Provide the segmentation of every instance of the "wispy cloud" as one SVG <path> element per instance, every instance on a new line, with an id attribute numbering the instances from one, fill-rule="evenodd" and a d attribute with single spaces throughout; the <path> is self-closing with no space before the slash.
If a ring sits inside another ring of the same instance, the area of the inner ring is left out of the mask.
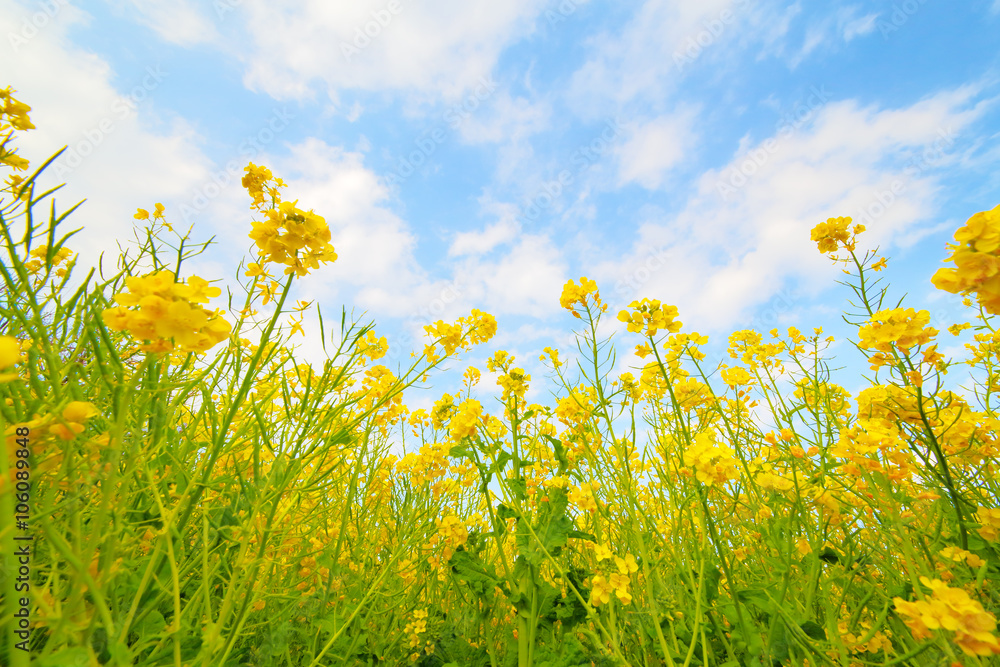
<path id="1" fill-rule="evenodd" d="M 769 298 L 791 277 L 814 289 L 829 278 L 833 270 L 809 240 L 809 228 L 830 216 L 855 215 L 896 181 L 905 182 L 892 207 L 881 214 L 865 239 L 872 244 L 891 243 L 917 231 L 934 215 L 939 174 L 930 169 L 911 177 L 906 174 L 908 158 L 936 142 L 942 131 L 961 132 L 981 111 L 970 104 L 975 89 L 964 88 L 939 94 L 908 107 L 893 109 L 860 106 L 851 99 L 828 104 L 801 130 L 780 140 L 783 144 L 734 198 L 724 203 L 714 193 L 719 175 L 739 166 L 746 156 L 742 151 L 728 165 L 706 172 L 699 180 L 698 191 L 678 214 L 653 217 L 640 225 L 634 250 L 615 264 L 606 265 L 603 273 L 609 281 L 643 259 L 649 248 L 667 247 L 672 251 L 670 269 L 651 276 L 638 293 L 675 302 L 686 315 L 701 326 L 717 330 L 731 327 L 755 307 Z M 764 141 L 747 152 L 763 147 Z"/>

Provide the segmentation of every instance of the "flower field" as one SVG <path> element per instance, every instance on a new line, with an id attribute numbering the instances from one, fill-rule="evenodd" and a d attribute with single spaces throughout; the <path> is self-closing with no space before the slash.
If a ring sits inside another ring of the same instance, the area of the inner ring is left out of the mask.
<path id="1" fill-rule="evenodd" d="M 1000 208 L 974 214 L 960 230 L 934 285 L 967 298 L 968 321 L 935 331 L 926 310 L 890 299 L 878 276 L 888 260 L 865 246 L 864 228 L 834 217 L 811 230 L 818 251 L 843 264 L 851 296 L 845 316 L 872 371 L 856 396 L 831 381 L 830 338 L 816 331 L 738 331 L 729 336 L 729 364 L 705 367 L 704 336 L 684 330 L 677 308 L 651 299 L 609 305 L 586 277 L 566 283 L 560 302 L 577 324 L 578 362 L 574 367 L 552 348 L 540 352 L 557 396 L 549 406 L 525 401 L 531 377 L 502 349 L 484 360 L 499 386 L 477 388 L 482 373 L 473 364 L 429 411 L 406 408 L 404 390 L 460 358 L 480 359 L 498 324 L 485 312 L 426 326 L 427 345 L 396 371 L 380 363 L 388 348 L 372 324 L 320 317 L 328 359 L 321 368 L 297 360 L 289 348 L 311 303 L 289 303 L 295 280 L 338 259 L 324 218 L 284 198 L 285 184 L 265 167 L 249 164 L 243 182 L 250 200 L 249 253 L 224 299 L 219 276 L 192 276 L 185 265 L 208 245 L 173 229 L 163 205 L 136 212 L 137 243 L 109 269 L 82 271 L 67 243 L 66 218 L 50 201 L 14 145 L 18 134 L 32 129 L 28 106 L 0 89 L 3 260 L 0 311 L 0 455 L 0 665 L 22 666 L 163 665 L 318 667 L 322 665 L 736 667 L 1000 664 L 996 617 L 1000 602 L 1000 486 L 997 475 L 1000 374 Z M 614 343 L 634 349 L 644 366 L 613 377 Z M 607 316 L 627 324 L 626 337 L 612 342 L 597 335 Z M 968 328 L 974 337 L 959 359 L 938 350 Z M 945 385 L 949 371 L 974 381 L 959 394 Z M 396 457 L 400 430 L 410 453 Z"/>

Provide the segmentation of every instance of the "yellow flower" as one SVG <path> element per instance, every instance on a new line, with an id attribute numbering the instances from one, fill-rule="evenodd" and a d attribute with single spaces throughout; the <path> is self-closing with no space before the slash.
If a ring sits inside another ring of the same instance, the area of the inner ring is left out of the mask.
<path id="1" fill-rule="evenodd" d="M 797 542 L 796 547 L 798 552 L 803 556 L 807 555 L 813 551 L 807 539 L 805 538 L 800 538 Z"/>
<path id="2" fill-rule="evenodd" d="M 696 435 L 693 444 L 685 453 L 685 463 L 693 469 L 697 479 L 710 487 L 717 484 L 723 484 L 730 480 L 737 479 L 739 475 L 734 450 L 728 447 L 716 444 L 713 435 L 709 432 L 703 432 Z"/>
<path id="3" fill-rule="evenodd" d="M 149 214 L 147 210 L 138 207 L 137 211 L 133 217 L 138 220 L 146 220 L 149 218 Z"/>
<path id="4" fill-rule="evenodd" d="M 4 89 L 0 89 L 0 102 L 2 102 L 2 106 L 0 106 L 0 131 L 7 129 L 8 127 L 22 131 L 35 129 L 27 114 L 31 109 L 31 107 L 13 97 L 14 91 L 9 86 Z M 6 115 L 6 119 L 2 118 Z"/>
<path id="5" fill-rule="evenodd" d="M 937 330 L 929 326 L 930 316 L 927 310 L 916 311 L 912 308 L 898 308 L 877 311 L 859 331 L 859 347 L 863 349 L 872 349 L 880 353 L 868 358 L 873 370 L 888 363 L 895 350 L 899 350 L 904 355 L 908 354 L 910 349 L 930 342 L 938 334 Z"/>
<path id="6" fill-rule="evenodd" d="M 603 544 L 599 544 L 594 546 L 594 550 L 595 556 L 599 562 L 613 557 L 612 551 L 608 545 Z"/>
<path id="7" fill-rule="evenodd" d="M 722 380 L 733 389 L 739 386 L 751 384 L 753 379 L 746 369 L 738 367 L 727 368 L 723 369 L 721 373 Z"/>
<path id="8" fill-rule="evenodd" d="M 654 337 L 660 329 L 664 329 L 671 333 L 676 333 L 682 327 L 682 323 L 676 320 L 678 309 L 674 306 L 664 305 L 658 300 L 645 298 L 640 301 L 633 301 L 629 306 L 634 311 L 623 310 L 619 312 L 617 319 L 628 324 L 627 330 L 634 333 L 643 332 L 645 336 Z"/>
<path id="9" fill-rule="evenodd" d="M 898 597 L 893 598 L 896 610 L 904 619 L 915 639 L 923 639 L 930 636 L 931 631 L 944 630 L 952 632 L 951 638 L 967 656 L 987 656 L 1000 654 L 1000 641 L 992 634 L 996 627 L 995 615 L 984 610 L 979 602 L 971 599 L 965 590 L 958 588 L 950 588 L 942 581 L 921 576 L 920 580 L 923 585 L 933 590 L 930 599 L 910 602 Z"/>
<path id="10" fill-rule="evenodd" d="M 466 544 L 468 537 L 468 532 L 467 528 L 460 518 L 456 516 L 447 516 L 437 522 L 438 527 L 438 531 L 450 546 L 454 547 Z"/>
<path id="11" fill-rule="evenodd" d="M 1000 313 L 1000 205 L 989 211 L 978 212 L 969 218 L 963 227 L 959 228 L 954 235 L 956 243 L 947 245 L 952 254 L 943 261 L 954 262 L 956 268 L 940 268 L 932 278 L 932 283 L 939 289 L 953 293 L 969 294 L 975 293 L 981 305 L 991 314 Z"/>
<path id="12" fill-rule="evenodd" d="M 20 361 L 22 355 L 20 345 L 17 339 L 9 336 L 0 336 L 0 369 L 12 366 Z"/>
<path id="13" fill-rule="evenodd" d="M 592 299 L 593 305 L 602 311 L 606 310 L 606 306 L 601 301 L 596 282 L 585 277 L 581 277 L 579 286 L 571 279 L 565 284 L 560 299 L 560 305 L 564 308 L 571 311 L 574 317 L 582 318 L 575 306 L 579 306 L 586 309 L 588 305 L 588 298 L 592 295 Z"/>
<path id="14" fill-rule="evenodd" d="M 49 433 L 62 440 L 71 440 L 84 431 L 84 422 L 99 413 L 93 403 L 77 401 L 73 401 L 68 404 L 61 414 L 62 418 L 67 424 L 57 423 L 49 427 Z"/>
<path id="15" fill-rule="evenodd" d="M 459 348 L 462 338 L 462 328 L 460 324 L 449 324 L 440 320 L 434 324 L 424 326 L 424 330 L 428 336 L 435 340 L 435 344 L 441 344 L 444 348 L 446 355 L 451 355 Z"/>
<path id="16" fill-rule="evenodd" d="M 593 513 L 597 511 L 597 503 L 594 494 L 594 488 L 598 483 L 584 483 L 577 487 L 572 487 L 568 493 L 568 501 L 581 509 L 581 510 Z"/>
<path id="17" fill-rule="evenodd" d="M 482 417 L 482 409 L 481 404 L 476 400 L 470 399 L 457 406 L 455 413 L 450 422 L 449 429 L 451 435 L 454 440 L 458 441 L 465 437 L 474 437 Z"/>
<path id="18" fill-rule="evenodd" d="M 630 604 L 632 597 L 628 590 L 629 581 L 628 576 L 616 573 L 610 574 L 609 584 L 614 590 L 620 601 L 625 605 Z"/>
<path id="19" fill-rule="evenodd" d="M 232 326 L 221 317 L 221 311 L 209 311 L 196 304 L 219 294 L 219 288 L 209 287 L 207 281 L 192 275 L 187 284 L 175 282 L 174 274 L 169 271 L 160 271 L 142 276 L 131 276 L 125 279 L 129 291 L 115 294 L 116 307 L 105 309 L 102 314 L 105 324 L 114 331 L 127 331 L 135 338 L 149 342 L 140 348 L 148 352 L 203 352 L 228 337 Z"/>
<path id="20" fill-rule="evenodd" d="M 559 360 L 559 356 L 558 350 L 550 347 L 544 347 L 544 354 L 539 356 L 539 360 L 544 361 L 547 355 L 552 364 L 554 368 L 558 368 L 564 363 Z"/>
<path id="21" fill-rule="evenodd" d="M 477 368 L 469 366 L 463 375 L 465 382 L 471 386 L 475 386 L 480 381 L 481 377 L 481 372 Z"/>
<path id="22" fill-rule="evenodd" d="M 388 345 L 386 337 L 377 338 L 373 330 L 369 330 L 363 338 L 359 338 L 357 344 L 357 350 L 363 361 L 368 359 L 375 360 L 384 357 L 388 350 Z"/>
<path id="23" fill-rule="evenodd" d="M 591 587 L 591 593 L 589 602 L 592 606 L 596 607 L 602 604 L 608 604 L 610 601 L 610 596 L 614 589 L 608 580 L 603 575 L 596 575 L 592 578 Z"/>
<path id="24" fill-rule="evenodd" d="M 1000 508 L 995 508 L 991 509 L 981 506 L 977 508 L 977 521 L 982 526 L 977 530 L 983 538 L 991 542 L 997 541 L 1000 534 Z"/>
<path id="25" fill-rule="evenodd" d="M 272 262 L 286 266 L 284 273 L 304 276 L 312 269 L 318 268 L 320 262 L 331 262 L 337 259 L 335 249 L 330 243 L 332 236 L 325 219 L 311 211 L 304 211 L 296 207 L 296 202 L 281 201 L 276 188 L 284 185 L 279 178 L 273 180 L 269 170 L 250 163 L 246 169 L 247 174 L 242 181 L 253 199 L 252 208 L 265 213 L 266 220 L 262 222 L 254 221 L 249 236 L 255 243 L 264 262 Z M 265 192 L 271 196 L 271 207 L 265 207 Z"/>
<path id="26" fill-rule="evenodd" d="M 197 276 L 191 276 L 187 281 L 186 285 L 177 284 L 180 287 L 185 287 L 190 289 L 183 289 L 180 293 L 175 290 L 175 296 L 180 296 L 194 303 L 208 303 L 210 299 L 221 295 L 221 288 L 210 286 L 207 281 Z"/>
<path id="27" fill-rule="evenodd" d="M 91 417 L 95 416 L 99 412 L 91 402 L 71 401 L 63 411 L 62 416 L 66 421 L 78 423 L 82 423 Z"/>
<path id="28" fill-rule="evenodd" d="M 853 233 L 847 229 L 853 220 L 849 217 L 840 217 L 838 218 L 830 218 L 825 222 L 818 223 L 811 231 L 811 240 L 816 241 L 820 253 L 833 253 L 842 247 L 850 251 L 855 250 L 855 236 L 865 230 L 862 225 L 854 226 Z"/>
<path id="29" fill-rule="evenodd" d="M 515 396 L 519 399 L 523 399 L 528 387 L 528 383 L 531 379 L 530 375 L 525 373 L 523 369 L 519 368 L 508 370 L 508 373 L 500 375 L 497 379 L 497 385 L 503 388 L 501 401 L 507 404 L 511 395 Z"/>
<path id="30" fill-rule="evenodd" d="M 614 557 L 617 568 L 622 575 L 627 575 L 636 572 L 638 569 L 638 565 L 633 554 L 627 554 L 625 558 L 618 557 Z"/>

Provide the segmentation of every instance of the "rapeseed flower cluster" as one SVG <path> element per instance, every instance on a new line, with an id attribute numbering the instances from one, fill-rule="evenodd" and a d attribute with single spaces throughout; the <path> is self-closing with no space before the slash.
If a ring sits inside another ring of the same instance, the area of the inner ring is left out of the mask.
<path id="1" fill-rule="evenodd" d="M 953 640 L 967 656 L 986 656 L 1000 654 L 1000 642 L 993 633 L 996 628 L 995 616 L 985 610 L 979 602 L 971 599 L 965 590 L 958 588 L 950 588 L 943 581 L 920 576 L 920 582 L 933 590 L 932 597 L 927 600 L 909 602 L 900 597 L 892 598 L 899 615 L 909 617 L 903 620 L 917 640 L 929 637 L 932 630 L 944 629 L 952 633 Z"/>
<path id="2" fill-rule="evenodd" d="M 278 188 L 287 186 L 281 179 L 273 177 L 272 171 L 263 166 L 256 166 L 251 161 L 245 169 L 246 174 L 242 179 L 241 183 L 251 196 L 252 200 L 251 207 L 262 212 L 268 208 L 267 197 L 271 198 L 271 206 L 281 199 Z"/>
<path id="3" fill-rule="evenodd" d="M 440 320 L 432 325 L 426 325 L 424 329 L 427 335 L 434 339 L 433 343 L 425 346 L 424 353 L 432 364 L 441 358 L 437 352 L 437 345 L 441 344 L 446 355 L 450 355 L 460 348 L 466 350 L 473 345 L 488 341 L 495 335 L 497 326 L 495 316 L 473 308 L 469 316 L 459 318 L 456 323 L 450 324 Z"/>
<path id="4" fill-rule="evenodd" d="M 956 243 L 947 245 L 952 254 L 943 261 L 955 263 L 956 268 L 940 268 L 932 278 L 932 283 L 939 289 L 953 293 L 965 295 L 975 293 L 981 306 L 988 312 L 994 314 L 1000 313 L 1000 205 L 989 211 L 978 212 L 969 218 L 965 225 L 957 230 L 954 235 Z"/>
<path id="5" fill-rule="evenodd" d="M 709 431 L 696 434 L 693 445 L 684 453 L 686 465 L 691 469 L 683 471 L 689 474 L 693 473 L 698 480 L 710 487 L 738 478 L 737 460 L 734 456 L 735 452 L 732 448 L 716 443 L 713 435 Z"/>
<path id="6" fill-rule="evenodd" d="M 559 359 L 559 354 L 558 350 L 550 347 L 545 347 L 542 355 L 538 356 L 540 361 L 544 361 L 547 359 L 553 364 L 553 368 L 557 369 L 562 366 L 564 362 Z"/>
<path id="7" fill-rule="evenodd" d="M 186 283 L 176 282 L 173 272 L 163 270 L 140 276 L 131 276 L 125 279 L 128 291 L 115 294 L 114 299 L 118 306 L 104 310 L 102 314 L 105 324 L 114 331 L 127 331 L 136 339 L 148 341 L 139 348 L 151 352 L 204 352 L 229 336 L 231 325 L 221 317 L 221 311 L 210 311 L 198 305 L 221 293 L 219 288 L 209 286 L 208 282 L 196 276 L 190 277 Z"/>
<path id="8" fill-rule="evenodd" d="M 468 530 L 464 522 L 457 516 L 451 515 L 445 517 L 437 522 L 438 532 L 447 544 L 453 548 L 465 544 L 468 539 Z"/>
<path id="9" fill-rule="evenodd" d="M 250 236 L 261 253 L 262 261 L 285 265 L 284 274 L 295 272 L 298 276 L 307 275 L 311 269 L 318 268 L 320 262 L 331 262 L 337 260 L 337 255 L 330 241 L 332 237 L 331 232 L 324 218 L 311 211 L 302 211 L 295 206 L 295 202 L 282 202 L 275 208 L 268 209 L 265 213 L 267 220 L 263 222 L 254 222 Z"/>
<path id="10" fill-rule="evenodd" d="M 779 355 L 785 350 L 785 344 L 781 341 L 764 343 L 762 334 L 752 330 L 741 330 L 732 333 L 729 338 L 728 355 L 734 359 L 740 359 L 751 370 L 773 368 L 779 372 L 784 371 Z M 778 337 L 776 328 L 772 333 L 772 337 Z"/>
<path id="11" fill-rule="evenodd" d="M 580 312 L 576 306 L 586 309 L 589 301 L 602 312 L 607 311 L 607 305 L 602 303 L 596 282 L 586 277 L 581 277 L 579 286 L 571 279 L 565 284 L 560 297 L 560 305 L 571 312 L 575 318 L 582 319 Z"/>
<path id="12" fill-rule="evenodd" d="M 262 262 L 271 262 L 285 266 L 284 274 L 295 273 L 299 276 L 307 275 L 310 270 L 318 268 L 320 262 L 334 262 L 338 257 L 331 242 L 332 234 L 324 218 L 311 210 L 304 211 L 296 207 L 297 200 L 290 202 L 281 200 L 278 188 L 286 186 L 281 179 L 275 179 L 266 167 L 254 165 L 251 161 L 241 182 L 252 198 L 252 208 L 264 213 L 266 219 L 262 222 L 254 221 L 249 235 L 260 251 Z M 271 198 L 269 203 L 266 199 L 265 194 Z"/>
<path id="13" fill-rule="evenodd" d="M 410 647 L 414 648 L 421 643 L 420 635 L 426 631 L 426 627 L 428 614 L 426 608 L 421 610 L 415 610 L 413 613 L 413 620 L 406 625 L 403 632 L 409 636 Z"/>
<path id="14" fill-rule="evenodd" d="M 607 545 L 595 545 L 594 552 L 598 562 L 605 560 L 613 560 L 617 571 L 605 574 L 598 574 L 593 577 L 591 583 L 591 595 L 589 601 L 590 605 L 596 607 L 610 602 L 613 592 L 622 604 L 629 605 L 632 601 L 632 596 L 629 591 L 629 575 L 638 571 L 638 565 L 633 555 L 629 554 L 624 557 L 614 556 Z"/>
<path id="15" fill-rule="evenodd" d="M 0 89 L 0 163 L 16 170 L 26 170 L 30 163 L 6 146 L 15 131 L 24 131 L 36 128 L 27 115 L 31 107 L 13 97 L 13 92 L 9 86 L 4 89 Z M 17 185 L 16 181 L 12 186 Z"/>
<path id="16" fill-rule="evenodd" d="M 829 218 L 829 219 L 816 225 L 811 232 L 811 240 L 815 241 L 820 252 L 825 254 L 835 252 L 842 248 L 852 252 L 856 246 L 856 236 L 866 230 L 863 225 L 855 225 L 852 229 L 848 229 L 852 222 L 852 217 Z"/>
<path id="17" fill-rule="evenodd" d="M 664 305 L 658 300 L 645 298 L 640 301 L 634 301 L 628 306 L 634 311 L 623 310 L 618 313 L 618 320 L 628 323 L 628 331 L 635 333 L 642 333 L 646 336 L 654 337 L 661 328 L 675 334 L 682 326 L 681 322 L 676 320 L 679 310 L 674 306 Z"/>
<path id="18" fill-rule="evenodd" d="M 479 401 L 473 399 L 469 399 L 458 405 L 450 421 L 449 428 L 450 435 L 455 441 L 459 441 L 463 438 L 468 437 L 474 437 L 477 429 L 481 423 L 482 415 L 482 407 Z"/>
<path id="19" fill-rule="evenodd" d="M 575 486 L 570 487 L 568 491 L 568 498 L 569 502 L 583 511 L 593 513 L 597 511 L 597 501 L 595 497 L 595 492 L 600 486 L 600 482 L 584 482 L 579 487 Z"/>
<path id="20" fill-rule="evenodd" d="M 892 354 L 897 350 L 907 356 L 911 348 L 918 347 L 928 343 L 939 334 L 937 330 L 929 326 L 930 316 L 927 310 L 916 311 L 912 308 L 897 308 L 877 311 L 859 331 L 859 347 L 868 350 L 874 349 L 878 352 L 872 356 L 868 360 L 874 370 L 893 362 Z"/>
<path id="21" fill-rule="evenodd" d="M 357 344 L 357 351 L 363 364 L 368 360 L 377 360 L 385 356 L 388 351 L 388 345 L 386 337 L 377 337 L 373 331 L 369 330 L 364 337 L 359 337 Z"/>
<path id="22" fill-rule="evenodd" d="M 9 336 L 0 336 L 0 371 L 10 368 L 22 360 L 22 354 L 21 345 L 16 338 Z M 0 383 L 8 382 L 18 378 L 18 373 L 0 372 Z"/>
<path id="23" fill-rule="evenodd" d="M 497 378 L 497 385 L 503 389 L 501 399 L 506 405 L 509 401 L 511 396 L 515 396 L 519 400 L 523 400 L 531 379 L 530 373 L 529 375 L 521 368 L 514 368 L 503 374 Z"/>
<path id="24" fill-rule="evenodd" d="M 86 421 L 98 414 L 98 410 L 93 403 L 81 401 L 72 401 L 61 412 L 62 421 L 49 427 L 49 432 L 54 436 L 62 440 L 71 440 L 84 431 Z"/>
<path id="25" fill-rule="evenodd" d="M 996 542 L 1000 537 L 1000 508 L 989 508 L 981 506 L 977 508 L 977 520 L 981 525 L 978 531 L 983 538 L 992 542 Z"/>
<path id="26" fill-rule="evenodd" d="M 65 246 L 58 249 L 53 255 L 51 262 L 51 266 L 58 266 L 65 261 L 70 260 L 66 267 L 61 266 L 55 271 L 56 277 L 64 277 L 70 270 L 75 253 Z M 31 259 L 25 263 L 25 267 L 29 273 L 36 273 L 44 267 L 49 248 L 46 244 L 33 249 L 30 253 Z"/>

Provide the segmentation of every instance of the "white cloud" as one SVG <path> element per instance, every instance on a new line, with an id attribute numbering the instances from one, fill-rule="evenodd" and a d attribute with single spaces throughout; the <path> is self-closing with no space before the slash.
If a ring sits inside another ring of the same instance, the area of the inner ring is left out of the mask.
<path id="1" fill-rule="evenodd" d="M 219 37 L 214 26 L 195 4 L 188 0 L 115 0 L 118 7 L 129 6 L 132 14 L 138 22 L 154 30 L 164 41 L 182 46 L 190 46 L 215 40 Z"/>
<path id="2" fill-rule="evenodd" d="M 361 115 L 364 109 L 360 103 L 356 101 L 352 106 L 346 117 L 348 121 L 352 123 L 356 121 Z"/>
<path id="3" fill-rule="evenodd" d="M 873 13 L 858 17 L 859 5 L 839 7 L 836 12 L 828 15 L 814 22 L 807 28 L 806 35 L 803 45 L 797 54 L 790 59 L 789 63 L 792 68 L 796 67 L 806 58 L 821 46 L 829 48 L 835 45 L 839 37 L 845 42 L 849 42 L 857 37 L 866 35 L 875 30 L 878 13 Z"/>
<path id="4" fill-rule="evenodd" d="M 696 322 L 698 326 L 726 330 L 754 307 L 766 301 L 791 277 L 807 290 L 824 288 L 837 271 L 809 239 L 809 229 L 828 217 L 851 215 L 860 223 L 866 210 L 869 214 L 864 242 L 867 246 L 912 243 L 912 236 L 926 233 L 924 223 L 934 215 L 937 183 L 935 169 L 947 164 L 948 139 L 976 118 L 981 107 L 968 108 L 975 89 L 967 87 L 939 94 L 904 109 L 861 108 L 852 101 L 834 102 L 818 110 L 814 123 L 792 133 L 747 148 L 722 169 L 705 172 L 686 208 L 674 217 L 656 216 L 640 226 L 634 252 L 619 262 L 601 267 L 602 278 L 610 283 L 635 274 L 634 267 L 644 263 L 651 248 L 669 247 L 671 257 L 662 270 L 651 271 L 635 296 L 651 296 L 680 306 L 682 320 Z M 758 154 L 760 164 L 724 200 L 719 194 L 719 183 L 729 184 L 750 154 Z M 946 153 L 927 162 L 924 149 L 937 141 Z"/>
<path id="5" fill-rule="evenodd" d="M 681 161 L 694 142 L 694 128 L 697 110 L 693 108 L 687 108 L 674 114 L 661 116 L 633 127 L 630 135 L 623 144 L 615 150 L 619 160 L 618 185 L 636 182 L 648 189 L 655 189 L 660 187 L 667 173 Z"/>
<path id="6" fill-rule="evenodd" d="M 457 129 L 461 139 L 468 144 L 499 143 L 497 151 L 496 177 L 501 183 L 524 175 L 524 165 L 531 161 L 534 154 L 530 141 L 531 137 L 550 128 L 552 109 L 547 100 L 533 101 L 523 97 L 512 97 L 506 89 L 498 89 L 495 81 L 490 86 L 481 88 L 485 101 L 471 95 L 467 99 L 485 107 L 462 113 L 462 105 L 455 105 L 445 115 Z"/>
<path id="7" fill-rule="evenodd" d="M 553 303 L 557 303 L 566 279 L 566 265 L 558 249 L 545 236 L 525 234 L 510 253 L 495 264 L 483 275 L 487 290 L 487 303 L 498 313 L 528 314 L 541 317 L 551 312 Z"/>
<path id="8" fill-rule="evenodd" d="M 336 302 L 349 294 L 348 287 L 357 294 L 353 302 L 380 315 L 405 316 L 411 303 L 418 298 L 418 290 L 427 288 L 427 281 L 413 257 L 416 239 L 406 223 L 385 206 L 390 193 L 373 171 L 365 166 L 363 154 L 344 150 L 315 138 L 290 146 L 288 155 L 272 158 L 274 175 L 279 175 L 289 184 L 283 193 L 284 198 L 298 200 L 300 208 L 311 209 L 325 218 L 330 227 L 338 260 L 315 271 L 301 281 L 302 288 L 313 297 Z"/>
<path id="9" fill-rule="evenodd" d="M 683 0 L 647 0 L 622 29 L 604 33 L 592 38 L 593 54 L 572 76 L 568 92 L 568 101 L 581 117 L 590 120 L 613 115 L 626 103 L 636 100 L 650 101 L 656 111 L 680 77 L 691 71 L 695 63 L 710 57 L 714 63 L 722 62 L 728 44 L 739 44 L 748 31 L 742 31 L 740 26 L 751 26 L 753 39 L 767 44 L 779 39 L 788 28 L 787 23 L 748 0 L 707 0 L 695 3 Z"/>
<path id="10" fill-rule="evenodd" d="M 826 34 L 829 27 L 829 21 L 826 21 L 810 26 L 807 30 L 804 42 L 801 48 L 797 54 L 791 58 L 790 65 L 793 69 L 796 67 L 815 50 L 827 40 Z"/>
<path id="11" fill-rule="evenodd" d="M 450 257 L 466 255 L 479 255 L 487 253 L 500 245 L 508 242 L 516 237 L 519 227 L 514 220 L 501 220 L 487 227 L 481 231 L 463 232 L 457 233 L 448 251 Z"/>
<path id="12" fill-rule="evenodd" d="M 81 254 L 80 268 L 96 265 L 99 254 L 106 250 L 105 269 L 113 269 L 118 252 L 116 242 L 131 240 L 136 207 L 151 209 L 154 202 L 171 203 L 208 178 L 208 161 L 197 147 L 203 142 L 188 122 L 163 112 L 156 89 L 166 76 L 156 61 L 141 65 L 130 72 L 113 72 L 106 61 L 94 54 L 71 45 L 65 33 L 74 26 L 89 21 L 89 15 L 69 4 L 63 5 L 39 31 L 13 51 L 4 83 L 17 90 L 17 97 L 32 107 L 30 116 L 37 129 L 22 133 L 15 142 L 35 168 L 65 145 L 69 150 L 42 174 L 41 183 L 49 187 L 65 182 L 66 186 L 56 193 L 57 211 L 64 211 L 83 199 L 88 200 L 61 224 L 62 232 L 84 227 L 67 245 Z M 19 34 L 30 12 L 13 1 L 0 1 L 0 34 Z M 111 83 L 112 77 L 126 82 L 120 90 Z M 156 131 L 149 128 L 155 124 L 166 129 Z"/>
<path id="13" fill-rule="evenodd" d="M 875 12 L 861 17 L 851 20 L 844 25 L 842 29 L 843 39 L 848 42 L 859 36 L 864 36 L 874 31 L 876 27 L 876 21 L 879 16 Z"/>
<path id="14" fill-rule="evenodd" d="M 480 110 L 464 119 L 458 127 L 461 136 L 464 141 L 471 144 L 486 143 L 499 143 L 505 141 L 520 141 L 549 128 L 552 109 L 547 101 L 533 102 L 523 97 L 512 97 L 508 90 L 501 90 L 488 99 L 490 106 L 489 110 Z"/>
<path id="15" fill-rule="evenodd" d="M 333 97 L 343 88 L 370 90 L 400 89 L 454 102 L 492 70 L 503 47 L 533 32 L 535 19 L 546 4 L 543 0 L 514 0 L 507 2 L 444 0 L 433 3 L 413 3 L 401 0 L 369 0 L 347 3 L 310 3 L 296 7 L 262 0 L 248 0 L 240 6 L 250 35 L 244 55 L 248 63 L 246 85 L 280 98 L 309 96 L 314 82 L 324 83 Z"/>
<path id="16" fill-rule="evenodd" d="M 463 300 L 496 315 L 527 315 L 537 317 L 544 317 L 550 314 L 558 300 L 566 280 L 567 266 L 564 256 L 546 235 L 522 234 L 506 254 L 494 260 L 475 259 L 470 257 L 455 267 L 455 279 L 463 286 Z"/>

